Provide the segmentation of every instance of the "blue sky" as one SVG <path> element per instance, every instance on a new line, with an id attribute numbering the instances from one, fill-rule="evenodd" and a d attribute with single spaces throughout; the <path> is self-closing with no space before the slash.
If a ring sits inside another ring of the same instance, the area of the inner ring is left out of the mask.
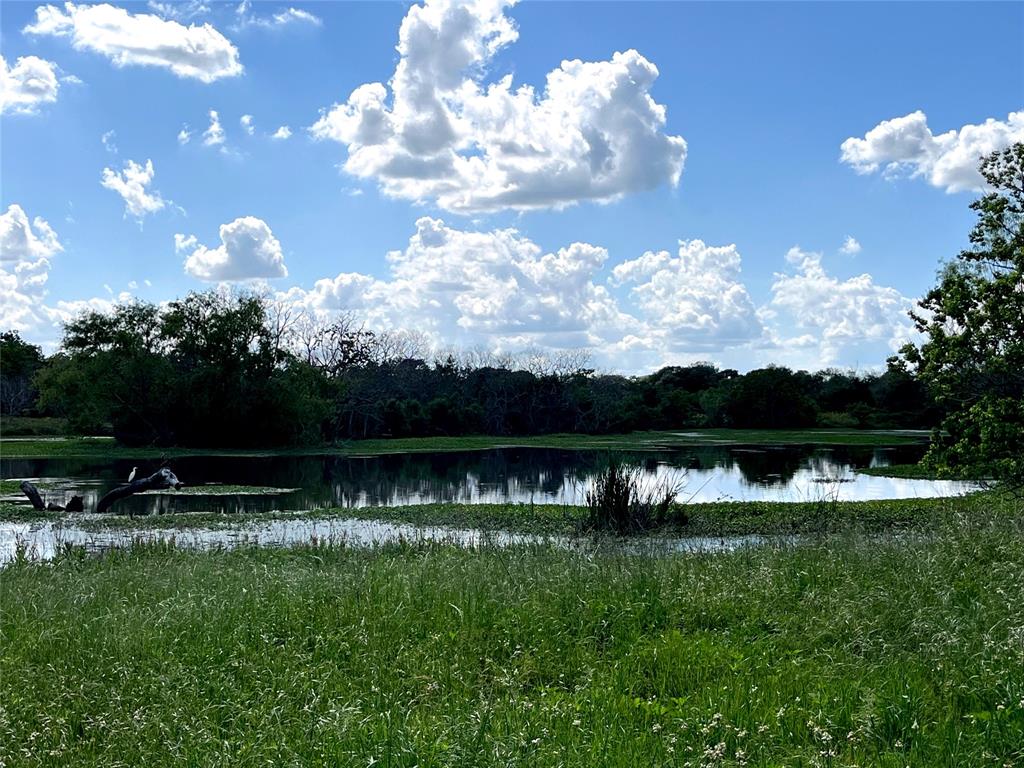
<path id="1" fill-rule="evenodd" d="M 255 286 L 324 319 L 347 310 L 374 327 L 420 332 L 430 344 L 502 350 L 588 348 L 601 368 L 639 373 L 669 363 L 709 360 L 746 370 L 772 361 L 806 368 L 878 366 L 911 332 L 905 311 L 933 282 L 938 265 L 964 247 L 980 182 L 974 171 L 978 155 L 1024 139 L 1024 5 L 1017 3 L 506 3 L 484 0 L 473 3 L 320 3 L 56 5 L 4 2 L 0 24 L 4 87 L 0 166 L 3 251 L 0 324 L 52 349 L 64 320 L 86 306 L 102 309 L 135 296 L 156 302 L 215 286 Z M 221 129 L 210 134 L 212 109 Z"/>

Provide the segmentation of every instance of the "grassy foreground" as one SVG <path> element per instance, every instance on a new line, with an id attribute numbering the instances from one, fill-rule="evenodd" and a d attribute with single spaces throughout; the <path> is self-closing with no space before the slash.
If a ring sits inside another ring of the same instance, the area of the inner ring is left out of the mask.
<path id="1" fill-rule="evenodd" d="M 470 550 L 416 544 L 367 550 L 328 548 L 191 553 L 151 545 L 94 558 L 69 555 L 52 564 L 16 563 L 0 571 L 0 763 L 7 765 L 120 765 L 659 766 L 1014 766 L 1024 762 L 1024 531 L 1020 516 L 962 514 L 931 536 L 878 539 L 844 536 L 797 547 L 763 547 L 726 554 L 659 558 L 566 552 L 546 547 Z"/>
<path id="2" fill-rule="evenodd" d="M 5 458 L 91 457 L 153 458 L 200 455 L 262 456 L 267 455 L 355 455 L 393 453 L 480 450 L 498 447 L 530 447 L 578 450 L 637 450 L 712 445 L 809 445 L 894 446 L 925 442 L 928 438 L 927 433 L 913 430 L 858 430 L 848 429 L 764 430 L 696 429 L 676 431 L 641 432 L 619 435 L 558 434 L 520 437 L 477 436 L 356 440 L 339 445 L 261 451 L 200 448 L 164 448 L 123 446 L 112 438 L 84 437 L 0 440 L 0 455 Z"/>

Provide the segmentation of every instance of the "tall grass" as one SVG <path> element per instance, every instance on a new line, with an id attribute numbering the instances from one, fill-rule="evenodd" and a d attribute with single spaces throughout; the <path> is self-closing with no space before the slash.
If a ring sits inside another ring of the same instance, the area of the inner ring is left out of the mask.
<path id="1" fill-rule="evenodd" d="M 585 508 L 584 529 L 615 532 L 622 535 L 644 531 L 667 522 L 681 487 L 680 483 L 651 481 L 646 478 L 642 467 L 624 465 L 612 460 L 605 471 L 597 476 L 592 487 L 585 493 Z"/>
<path id="2" fill-rule="evenodd" d="M 6 765 L 687 766 L 1004 766 L 1024 763 L 1024 524 L 1005 513 L 959 515 L 926 536 L 826 538 L 808 545 L 746 549 L 723 555 L 663 557 L 568 552 L 546 547 L 471 550 L 403 544 L 368 551 L 324 548 L 193 553 L 162 546 L 139 547 L 99 557 L 66 556 L 52 564 L 15 563 L 0 572 L 0 763 Z"/>

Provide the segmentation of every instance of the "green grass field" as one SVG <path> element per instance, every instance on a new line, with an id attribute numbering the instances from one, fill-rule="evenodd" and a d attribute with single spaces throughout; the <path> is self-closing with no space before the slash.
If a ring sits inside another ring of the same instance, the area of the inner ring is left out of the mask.
<path id="1" fill-rule="evenodd" d="M 964 508 L 927 536 L 836 536 L 797 546 L 762 547 L 715 555 L 653 557 L 568 552 L 549 547 L 466 550 L 429 545 L 192 553 L 152 545 L 90 558 L 72 553 L 51 564 L 16 563 L 0 571 L 0 761 L 5 765 L 55 765 L 722 766 L 1013 766 L 1024 761 L 1024 533 L 1019 506 L 1007 497 L 1004 510 Z"/>
<path id="2" fill-rule="evenodd" d="M 592 435 L 560 434 L 514 438 L 482 436 L 356 440 L 339 445 L 264 451 L 191 448 L 128 447 L 118 443 L 112 438 L 65 438 L 0 440 L 0 454 L 5 458 L 90 457 L 155 458 L 194 455 L 234 455 L 238 456 L 339 454 L 343 455 L 478 450 L 500 447 L 538 447 L 577 450 L 638 450 L 709 445 L 751 444 L 762 445 L 809 445 L 894 446 L 926 442 L 929 436 L 925 432 L 902 430 L 844 430 L 840 429 L 766 430 L 701 429 L 657 432 L 639 432 L 622 435 Z"/>

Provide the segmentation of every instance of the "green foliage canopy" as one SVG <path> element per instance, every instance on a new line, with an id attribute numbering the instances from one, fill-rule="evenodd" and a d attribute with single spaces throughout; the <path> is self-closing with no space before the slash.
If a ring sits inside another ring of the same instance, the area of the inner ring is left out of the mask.
<path id="1" fill-rule="evenodd" d="M 928 338 L 920 347 L 906 346 L 902 357 L 930 388 L 947 413 L 927 458 L 941 472 L 978 474 L 1017 484 L 1024 482 L 1024 142 L 985 157 L 979 169 L 992 191 L 970 205 L 979 217 L 970 234 L 971 246 L 941 271 L 939 282 L 920 303 L 921 311 L 913 315 L 917 326 Z"/>

